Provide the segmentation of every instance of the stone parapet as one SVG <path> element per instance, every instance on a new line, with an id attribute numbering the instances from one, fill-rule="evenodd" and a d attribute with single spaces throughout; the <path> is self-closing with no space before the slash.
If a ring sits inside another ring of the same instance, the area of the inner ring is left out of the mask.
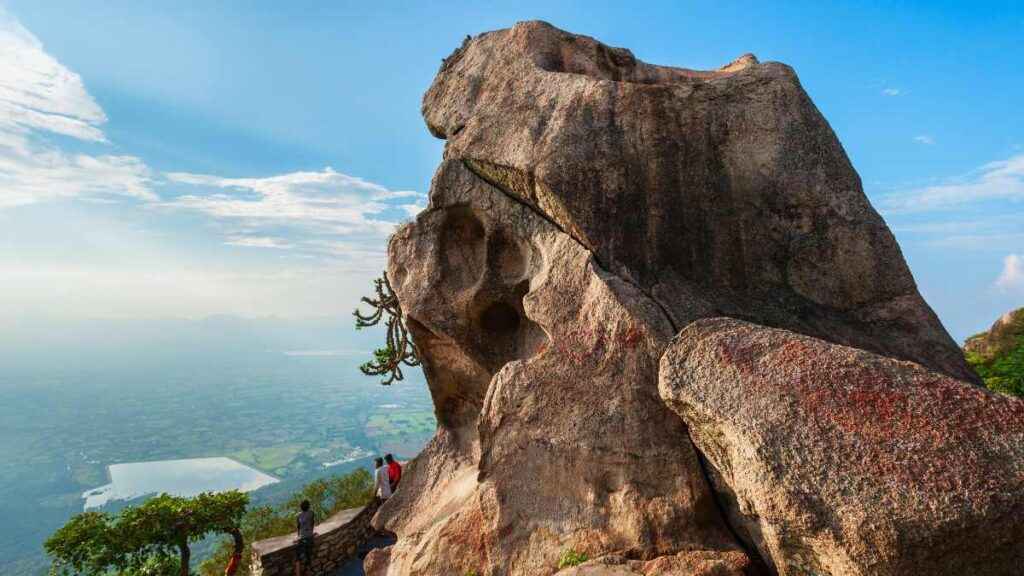
<path id="1" fill-rule="evenodd" d="M 359 547 L 376 533 L 369 523 L 378 507 L 378 503 L 374 502 L 364 507 L 340 511 L 316 526 L 313 557 L 307 576 L 325 576 L 335 571 L 346 561 L 355 556 Z M 295 533 L 259 541 L 252 543 L 252 576 L 290 576 L 295 573 L 294 568 L 297 557 Z"/>

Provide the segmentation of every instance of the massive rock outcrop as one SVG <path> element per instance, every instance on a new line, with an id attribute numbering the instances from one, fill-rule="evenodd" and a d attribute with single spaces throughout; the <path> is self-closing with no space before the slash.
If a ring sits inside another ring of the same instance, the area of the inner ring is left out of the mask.
<path id="1" fill-rule="evenodd" d="M 376 516 L 374 525 L 398 534 L 396 545 L 367 557 L 368 574 L 549 575 L 569 549 L 601 561 L 576 573 L 755 574 L 766 569 L 753 542 L 731 524 L 729 504 L 718 500 L 683 420 L 658 395 L 658 362 L 677 330 L 702 317 L 733 316 L 912 361 L 952 377 L 975 380 L 958 349 L 918 293 L 893 237 L 867 201 L 841 146 L 788 67 L 746 56 L 717 71 L 702 72 L 643 64 L 627 52 L 535 21 L 472 38 L 446 60 L 424 100 L 423 114 L 432 133 L 447 140 L 443 161 L 432 182 L 429 207 L 391 238 L 387 270 L 420 353 L 440 425 L 433 440 L 407 470 L 401 488 Z"/>
<path id="2" fill-rule="evenodd" d="M 810 574 L 855 575 L 1016 575 L 1024 568 L 1024 403 L 908 363 L 781 330 L 721 318 L 701 320 L 688 326 L 662 358 L 660 389 L 664 400 L 689 423 L 692 438 L 709 463 L 716 490 L 727 504 L 730 522 L 782 576 Z"/>
<path id="3" fill-rule="evenodd" d="M 471 39 L 447 59 L 424 98 L 423 114 L 433 134 L 446 139 L 445 158 L 460 160 L 481 177 L 534 208 L 588 248 L 606 270 L 634 284 L 664 307 L 677 328 L 708 315 L 739 317 L 910 360 L 962 379 L 975 379 L 961 353 L 918 292 L 894 238 L 862 192 L 861 182 L 829 126 L 805 93 L 792 69 L 780 63 L 760 63 L 750 54 L 717 71 L 704 72 L 650 65 L 636 60 L 631 53 L 534 21 Z"/>
<path id="4" fill-rule="evenodd" d="M 389 277 L 401 301 L 422 359 L 440 425 L 437 436 L 407 468 L 401 489 L 384 507 L 378 522 L 398 535 L 398 544 L 368 560 L 369 574 L 552 574 L 562 552 L 571 549 L 595 555 L 615 552 L 634 558 L 652 558 L 686 549 L 745 556 L 719 514 L 683 422 L 670 412 L 657 395 L 657 361 L 674 332 L 659 306 L 630 284 L 602 270 L 584 247 L 523 204 L 516 202 L 469 171 L 461 161 L 446 160 L 434 178 L 430 207 L 411 225 L 399 230 L 390 243 Z"/>

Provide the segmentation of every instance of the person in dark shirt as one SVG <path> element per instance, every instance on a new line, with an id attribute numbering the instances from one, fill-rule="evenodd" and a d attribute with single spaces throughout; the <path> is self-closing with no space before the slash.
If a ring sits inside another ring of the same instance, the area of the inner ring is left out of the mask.
<path id="1" fill-rule="evenodd" d="M 301 576 L 309 571 L 309 567 L 312 560 L 313 548 L 315 532 L 314 530 L 316 521 L 314 512 L 310 508 L 310 502 L 307 500 L 303 500 L 300 505 L 301 512 L 297 517 L 297 522 L 296 561 L 295 570 L 296 576 Z"/>
<path id="2" fill-rule="evenodd" d="M 390 488 L 392 493 L 396 490 L 401 478 L 402 468 L 400 464 L 395 460 L 391 454 L 386 454 L 384 459 L 387 464 Z"/>

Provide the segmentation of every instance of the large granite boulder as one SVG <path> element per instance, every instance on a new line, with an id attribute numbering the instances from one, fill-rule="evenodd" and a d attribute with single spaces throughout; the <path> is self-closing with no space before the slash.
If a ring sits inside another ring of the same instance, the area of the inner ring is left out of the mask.
<path id="1" fill-rule="evenodd" d="M 719 500 L 725 503 L 731 524 L 782 575 L 943 575 L 1009 576 L 1024 573 L 1024 402 L 959 381 L 916 365 L 793 333 L 720 317 L 698 321 L 683 330 L 661 360 L 660 391 L 667 404 L 688 422 L 692 439 L 706 459 Z"/>
<path id="2" fill-rule="evenodd" d="M 636 286 L 663 306 L 678 329 L 699 317 L 734 316 L 913 361 L 958 378 L 976 380 L 959 349 L 919 294 L 892 234 L 865 197 L 860 180 L 834 133 L 802 88 L 791 67 L 746 56 L 718 70 L 705 72 L 645 64 L 625 49 L 608 47 L 593 39 L 564 32 L 542 22 L 523 22 L 510 29 L 486 33 L 469 40 L 446 60 L 423 100 L 423 115 L 432 133 L 446 139 L 445 158 L 460 160 L 481 177 L 540 212 L 592 252 L 603 268 Z"/>
<path id="3" fill-rule="evenodd" d="M 432 182 L 429 207 L 391 238 L 387 271 L 422 359 L 440 426 L 433 440 L 407 468 L 401 487 L 375 517 L 374 526 L 397 533 L 397 543 L 366 558 L 367 574 L 551 575 L 564 551 L 575 550 L 595 559 L 626 559 L 601 569 L 673 574 L 756 574 L 765 566 L 728 522 L 682 419 L 658 397 L 658 361 L 679 328 L 701 318 L 724 315 L 752 320 L 915 361 L 945 374 L 974 380 L 959 350 L 919 295 L 890 232 L 865 198 L 840 145 L 788 67 L 747 56 L 717 71 L 702 72 L 643 64 L 629 53 L 536 21 L 472 38 L 446 60 L 424 99 L 424 116 L 432 133 L 447 140 L 443 161 Z"/>
<path id="4" fill-rule="evenodd" d="M 632 285 L 602 270 L 584 247 L 528 207 L 508 197 L 456 161 L 445 161 L 434 178 L 429 208 L 395 234 L 390 243 L 388 273 L 418 347 L 439 421 L 438 435 L 406 469 L 401 487 L 376 516 L 375 525 L 399 536 L 396 544 L 367 558 L 368 575 L 553 574 L 564 551 L 573 550 L 595 557 L 615 553 L 642 560 L 689 550 L 737 563 L 736 556 L 753 566 L 722 519 L 684 425 L 657 396 L 657 362 L 674 331 L 661 309 Z"/>

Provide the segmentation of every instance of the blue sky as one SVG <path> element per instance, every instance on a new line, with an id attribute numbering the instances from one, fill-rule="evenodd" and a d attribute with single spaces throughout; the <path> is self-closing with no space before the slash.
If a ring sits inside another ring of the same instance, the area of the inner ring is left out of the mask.
<path id="1" fill-rule="evenodd" d="M 535 18 L 629 49 L 648 62 L 694 68 L 715 68 L 746 52 L 791 65 L 846 147 L 870 197 L 895 232 L 923 293 L 958 340 L 989 325 L 1001 312 L 1024 304 L 1024 126 L 1022 119 L 1024 9 L 1012 2 L 788 3 L 670 2 L 359 3 L 337 2 L 81 2 L 0 0 L 0 270 L 8 296 L 0 300 L 0 317 L 198 317 L 211 314 L 303 317 L 346 314 L 382 265 L 385 240 L 392 226 L 420 208 L 443 145 L 428 134 L 419 115 L 420 99 L 442 60 L 465 36 Z"/>

